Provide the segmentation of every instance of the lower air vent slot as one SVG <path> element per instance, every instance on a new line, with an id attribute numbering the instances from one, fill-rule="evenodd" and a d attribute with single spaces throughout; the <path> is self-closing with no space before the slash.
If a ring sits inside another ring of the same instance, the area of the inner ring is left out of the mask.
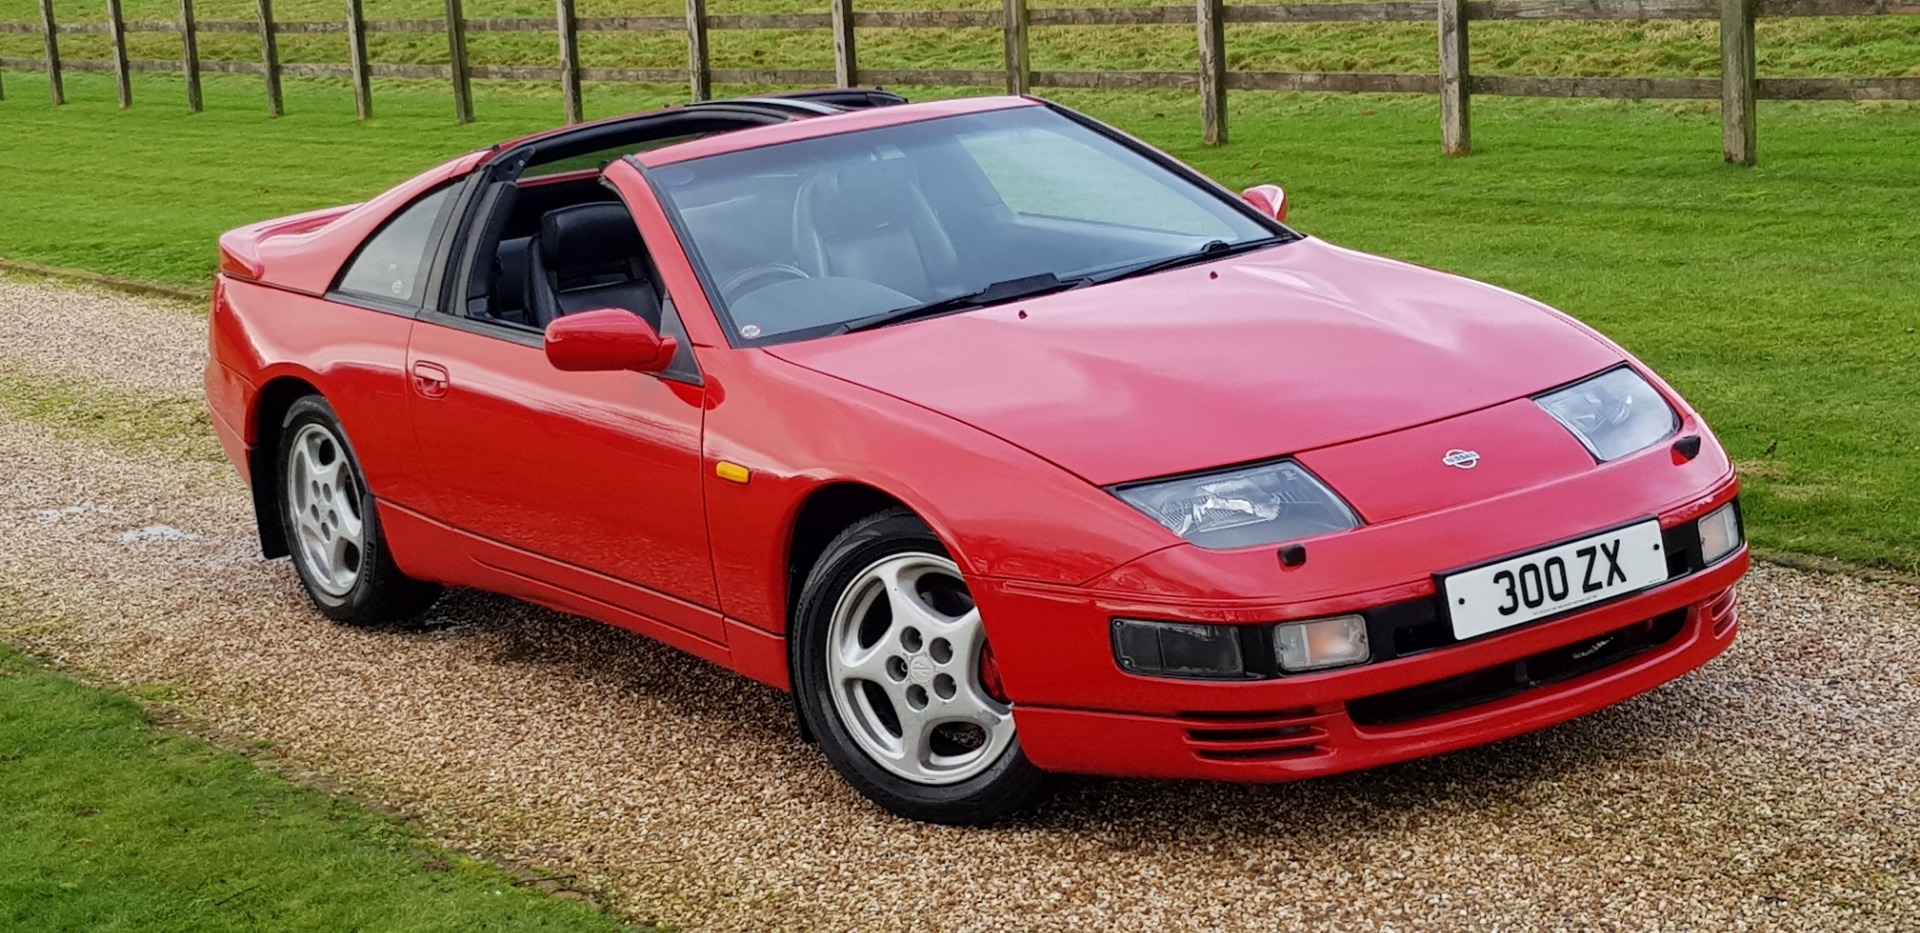
<path id="1" fill-rule="evenodd" d="M 1305 726 L 1293 726 L 1277 728 L 1218 729 L 1188 729 L 1188 736 L 1196 742 L 1244 742 L 1264 740 L 1283 740 L 1309 734 L 1318 731 Z"/>
<path id="2" fill-rule="evenodd" d="M 1196 756 L 1205 760 L 1241 762 L 1288 759 L 1317 754 L 1328 733 L 1317 724 L 1318 720 L 1312 709 L 1296 709 L 1274 712 L 1240 713 L 1190 713 L 1181 717 L 1192 723 L 1186 730 L 1186 737 Z"/>
<path id="3" fill-rule="evenodd" d="M 1304 757 L 1316 754 L 1319 750 L 1317 746 L 1308 745 L 1257 749 L 1212 750 L 1204 749 L 1196 749 L 1196 755 L 1202 759 L 1220 761 L 1269 761 Z"/>

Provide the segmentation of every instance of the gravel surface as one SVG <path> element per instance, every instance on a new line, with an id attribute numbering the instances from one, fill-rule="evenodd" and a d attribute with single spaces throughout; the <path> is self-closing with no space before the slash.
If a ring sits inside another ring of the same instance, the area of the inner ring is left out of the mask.
<path id="1" fill-rule="evenodd" d="M 441 602 L 427 632 L 354 631 L 325 622 L 307 606 L 288 565 L 258 560 L 244 491 L 224 465 L 130 458 L 23 423 L 0 423 L 0 638 L 116 684 L 170 686 L 182 709 L 224 731 L 274 743 L 290 765 L 402 810 L 444 841 L 573 874 L 630 917 L 701 929 L 1217 928 L 1224 929 L 1920 929 L 1920 591 L 1912 586 L 1761 567 L 1743 588 L 1744 633 L 1725 657 L 1669 686 L 1573 723 L 1485 748 L 1352 776 L 1272 787 L 1077 780 L 1019 825 L 988 831 L 927 827 L 888 818 L 853 794 L 796 734 L 784 695 L 619 630 L 486 595 L 458 592 Z M 0 366 L 31 365 L 150 392 L 192 392 L 194 359 L 200 321 L 175 307 L 0 282 Z M 103 314 L 113 345 L 42 338 L 23 324 L 74 308 Z"/>
<path id="2" fill-rule="evenodd" d="M 207 342 L 205 319 L 186 303 L 137 298 L 96 289 L 71 288 L 19 276 L 0 276 L 0 351 L 0 368 L 35 376 L 97 380 L 136 391 L 183 396 L 198 393 Z"/>

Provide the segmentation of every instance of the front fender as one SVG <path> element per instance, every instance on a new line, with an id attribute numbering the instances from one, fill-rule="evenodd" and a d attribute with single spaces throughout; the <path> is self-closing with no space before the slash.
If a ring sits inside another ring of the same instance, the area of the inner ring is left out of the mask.
<path id="1" fill-rule="evenodd" d="M 874 488 L 903 502 L 928 522 L 969 576 L 1013 578 L 1068 585 L 1083 583 L 1171 542 L 1166 534 L 1105 491 L 1028 452 L 949 417 L 875 391 L 783 361 L 758 350 L 700 348 L 709 405 L 704 438 L 708 520 L 723 611 L 732 617 L 773 632 L 785 630 L 787 599 L 786 543 L 807 496 L 829 483 L 853 482 Z M 745 483 L 721 478 L 715 470 L 721 460 L 745 466 L 751 474 Z"/>

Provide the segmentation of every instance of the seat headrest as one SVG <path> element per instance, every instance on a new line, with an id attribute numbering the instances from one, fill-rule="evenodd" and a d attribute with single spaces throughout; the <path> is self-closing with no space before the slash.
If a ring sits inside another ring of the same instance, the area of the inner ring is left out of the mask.
<path id="1" fill-rule="evenodd" d="M 642 240 L 635 224 L 623 204 L 608 202 L 597 202 L 556 209 L 543 215 L 540 248 L 550 267 L 555 269 L 593 267 L 626 262 L 643 254 Z"/>
<path id="2" fill-rule="evenodd" d="M 894 223 L 925 208 L 912 164 L 907 159 L 886 159 L 852 164 L 819 177 L 804 190 L 813 225 L 818 236 L 835 239 L 861 236 Z"/>

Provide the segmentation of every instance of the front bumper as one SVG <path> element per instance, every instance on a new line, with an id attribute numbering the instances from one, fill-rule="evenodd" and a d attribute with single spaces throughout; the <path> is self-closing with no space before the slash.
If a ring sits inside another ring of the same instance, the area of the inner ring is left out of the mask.
<path id="1" fill-rule="evenodd" d="M 1271 698 L 1268 708 L 1197 711 L 1160 715 L 1021 705 L 1014 710 L 1023 748 L 1033 764 L 1045 770 L 1136 777 L 1260 781 L 1281 781 L 1353 771 L 1478 745 L 1553 725 L 1630 698 L 1699 667 L 1730 645 L 1738 628 L 1733 584 L 1748 568 L 1746 550 L 1698 574 L 1593 610 L 1421 656 L 1322 674 L 1226 688 L 1231 691 L 1258 689 Z"/>
<path id="2" fill-rule="evenodd" d="M 1382 524 L 1311 543 L 1305 568 L 1281 568 L 1271 554 L 1174 548 L 1148 556 L 1084 588 L 1043 586 L 1015 581 L 979 581 L 975 588 L 1010 693 L 1023 750 L 1041 769 L 1120 776 L 1276 781 L 1355 770 L 1481 744 L 1558 723 L 1627 699 L 1695 669 L 1725 649 L 1737 631 L 1732 589 L 1750 566 L 1746 547 L 1710 566 L 1672 561 L 1668 582 L 1611 602 L 1466 641 L 1400 639 L 1419 630 L 1381 626 L 1414 607 L 1414 623 L 1433 620 L 1434 570 L 1507 556 L 1652 513 L 1674 534 L 1735 497 L 1739 487 L 1716 444 L 1695 460 L 1674 464 L 1661 449 L 1606 470 L 1486 502 Z M 1353 612 L 1367 613 L 1376 651 L 1374 663 L 1318 673 L 1232 681 L 1141 677 L 1121 670 L 1113 660 L 1108 623 L 1115 617 L 1182 620 L 1218 624 L 1263 624 Z M 1634 502 L 1660 504 L 1638 512 Z"/>

